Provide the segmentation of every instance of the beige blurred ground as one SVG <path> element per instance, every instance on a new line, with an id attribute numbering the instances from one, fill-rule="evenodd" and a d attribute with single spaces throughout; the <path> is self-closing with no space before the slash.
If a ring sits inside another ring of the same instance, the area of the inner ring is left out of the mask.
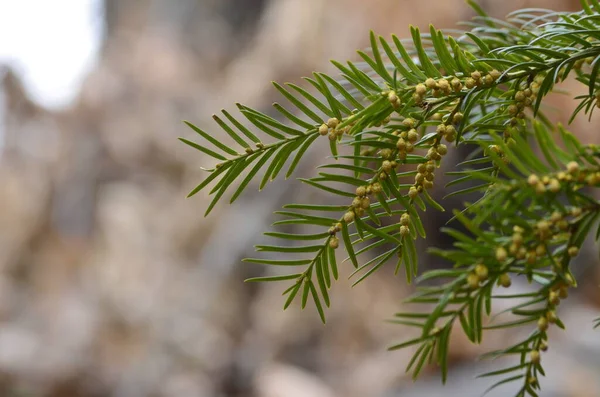
<path id="1" fill-rule="evenodd" d="M 271 211 L 292 200 L 316 201 L 325 199 L 291 181 L 274 183 L 259 195 L 252 189 L 232 207 L 222 203 L 208 219 L 201 218 L 208 201 L 204 193 L 186 201 L 185 195 L 204 176 L 198 168 L 212 163 L 176 141 L 177 136 L 193 137 L 180 121 L 186 118 L 217 134 L 209 115 L 238 101 L 264 110 L 276 97 L 268 81 L 295 81 L 314 70 L 332 71 L 328 59 L 354 59 L 354 50 L 367 45 L 368 30 L 407 36 L 408 24 L 452 28 L 455 22 L 473 15 L 462 1 L 348 0 L 105 0 L 107 32 L 100 60 L 88 77 L 74 108 L 52 113 L 35 105 L 25 95 L 18 78 L 10 71 L 4 75 L 3 90 L 6 97 L 6 143 L 0 158 L 0 396 L 148 396 L 165 397 L 254 396 L 258 397 L 479 396 L 488 382 L 471 383 L 482 364 L 473 363 L 477 351 L 458 336 L 452 384 L 444 390 L 431 370 L 414 387 L 403 370 L 411 351 L 388 353 L 384 349 L 390 342 L 406 338 L 408 330 L 382 322 L 400 308 L 400 299 L 409 292 L 401 278 L 389 278 L 389 268 L 352 290 L 343 275 L 333 288 L 328 326 L 322 326 L 313 310 L 300 311 L 297 306 L 282 312 L 281 285 L 243 285 L 243 278 L 258 275 L 265 269 L 240 263 L 272 221 Z M 547 396 L 600 397 L 597 375 L 600 371 L 599 336 L 590 329 L 599 304 L 596 278 L 590 293 L 575 297 L 568 313 L 571 339 L 557 332 L 557 347 L 548 357 L 550 377 Z M 487 1 L 481 4 L 498 17 L 520 6 L 575 9 L 577 1 Z M 321 154 L 317 148 L 302 163 L 298 173 L 306 176 Z M 486 348 L 504 342 L 513 335 L 490 335 Z M 578 132 L 598 140 L 591 126 L 577 123 Z M 557 106 L 567 112 L 572 103 L 557 98 Z"/>

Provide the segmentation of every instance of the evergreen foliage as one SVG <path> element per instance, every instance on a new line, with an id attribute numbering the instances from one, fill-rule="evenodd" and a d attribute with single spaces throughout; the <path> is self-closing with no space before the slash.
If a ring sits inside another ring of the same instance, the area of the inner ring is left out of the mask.
<path id="1" fill-rule="evenodd" d="M 504 21 L 488 17 L 476 3 L 468 1 L 478 15 L 461 30 L 446 35 L 432 26 L 427 33 L 411 26 L 411 40 L 387 39 L 370 33 L 370 51 L 358 52 L 362 62 L 333 63 L 341 74 L 335 78 L 319 72 L 306 79 L 311 90 L 292 84 L 273 84 L 288 104 L 273 104 L 284 122 L 238 103 L 243 120 L 226 111 L 212 117 L 236 145 L 227 144 L 188 122 L 203 143 L 180 140 L 218 161 L 189 197 L 212 184 L 206 216 L 230 189 L 232 204 L 255 178 L 261 188 L 281 175 L 290 177 L 309 148 L 326 141 L 332 154 L 327 163 L 317 167 L 317 176 L 299 181 L 332 196 L 331 204 L 289 204 L 275 213 L 282 218 L 273 225 L 309 225 L 310 235 L 273 231 L 264 233 L 277 242 L 255 248 L 266 255 L 244 260 L 253 263 L 291 268 L 281 275 L 252 278 L 248 282 L 278 282 L 284 286 L 284 309 L 297 299 L 303 308 L 311 301 L 323 322 L 331 299 L 329 289 L 339 275 L 335 252 L 342 246 L 354 268 L 354 285 L 393 263 L 395 274 L 403 270 L 409 284 L 419 275 L 415 240 L 427 236 L 420 214 L 427 209 L 444 210 L 429 194 L 435 183 L 445 183 L 449 196 L 477 194 L 477 200 L 453 211 L 452 223 L 441 230 L 455 240 L 453 250 L 429 249 L 454 264 L 452 268 L 426 271 L 418 277 L 420 285 L 407 302 L 429 305 L 430 310 L 394 314 L 394 323 L 419 328 L 419 336 L 389 348 L 417 347 L 407 367 L 416 378 L 427 363 L 438 363 L 445 382 L 450 334 L 462 330 L 472 343 L 481 343 L 484 330 L 517 327 L 532 331 L 520 342 L 485 356 L 514 356 L 514 365 L 481 375 L 499 379 L 491 388 L 513 381 L 522 384 L 518 396 L 537 396 L 544 373 L 542 356 L 549 344 L 547 330 L 553 326 L 565 328 L 555 309 L 577 283 L 569 266 L 588 235 L 599 239 L 600 204 L 587 189 L 600 185 L 600 146 L 582 143 L 562 125 L 553 125 L 544 115 L 543 99 L 560 82 L 572 76 L 588 88 L 586 94 L 575 98 L 579 103 L 570 120 L 583 113 L 589 117 L 600 104 L 600 3 L 596 0 L 582 0 L 582 12 L 570 13 L 528 8 L 510 13 Z M 443 175 L 439 169 L 448 151 L 458 144 L 473 148 L 471 154 Z M 513 301 L 508 322 L 490 318 L 493 302 L 499 299 Z M 523 275 L 535 289 L 526 294 L 510 294 L 511 279 Z M 590 320 L 590 326 L 600 326 L 600 319 Z"/>

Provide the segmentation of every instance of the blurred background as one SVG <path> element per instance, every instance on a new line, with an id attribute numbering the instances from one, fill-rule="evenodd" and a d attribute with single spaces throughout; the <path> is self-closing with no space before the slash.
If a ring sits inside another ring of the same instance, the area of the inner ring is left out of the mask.
<path id="1" fill-rule="evenodd" d="M 519 335 L 505 332 L 487 333 L 483 347 L 473 347 L 456 332 L 449 384 L 442 388 L 435 368 L 427 369 L 416 384 L 403 371 L 413 351 L 386 352 L 387 345 L 410 337 L 410 330 L 383 322 L 402 309 L 401 299 L 411 292 L 401 277 L 393 278 L 389 267 L 350 290 L 347 267 L 333 288 L 327 326 L 321 324 L 313 308 L 302 311 L 295 305 L 283 312 L 282 285 L 248 285 L 242 279 L 266 274 L 267 269 L 239 262 L 264 238 L 260 235 L 274 219 L 270 213 L 288 201 L 313 202 L 327 199 L 291 180 L 270 185 L 259 196 L 255 184 L 233 207 L 222 202 L 207 220 L 202 217 L 208 203 L 204 193 L 187 200 L 185 196 L 204 176 L 200 168 L 213 162 L 177 141 L 177 136 L 195 137 L 180 121 L 187 119 L 217 135 L 221 133 L 210 121 L 210 115 L 239 102 L 266 111 L 276 97 L 270 80 L 297 82 L 314 70 L 332 71 L 328 59 L 356 59 L 355 50 L 367 46 L 369 28 L 383 35 L 408 36 L 408 24 L 451 28 L 474 15 L 463 1 L 357 0 L 0 0 L 0 396 L 303 397 L 479 396 L 491 382 L 473 376 L 502 363 L 476 362 L 476 354 L 505 344 Z M 544 355 L 548 378 L 544 379 L 544 396 L 600 397 L 600 334 L 591 330 L 600 306 L 597 248 L 592 247 L 578 261 L 581 286 L 560 313 L 569 330 L 553 333 L 550 351 Z M 499 18 L 516 8 L 531 7 L 577 10 L 577 0 L 481 0 L 482 7 Z M 597 126 L 584 120 L 571 127 L 587 141 L 598 141 Z M 306 156 L 296 173 L 306 176 L 325 153 L 316 148 Z M 430 244 L 448 245 L 433 231 L 448 218 L 429 213 Z M 565 119 L 575 104 L 567 97 L 557 97 L 555 118 Z M 423 266 L 436 266 L 436 259 L 422 256 Z M 513 395 L 510 385 L 491 396 Z M 516 281 L 514 290 L 527 287 Z"/>

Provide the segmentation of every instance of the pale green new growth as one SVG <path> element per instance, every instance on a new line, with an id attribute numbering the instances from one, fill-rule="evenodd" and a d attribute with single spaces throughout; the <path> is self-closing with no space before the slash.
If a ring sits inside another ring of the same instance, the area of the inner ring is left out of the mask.
<path id="1" fill-rule="evenodd" d="M 339 273 L 334 250 L 343 245 L 354 270 L 355 285 L 391 262 L 397 274 L 403 266 L 408 283 L 418 275 L 416 239 L 426 237 L 420 213 L 426 209 L 445 210 L 428 194 L 434 185 L 444 180 L 449 196 L 478 194 L 476 201 L 454 211 L 453 223 L 460 222 L 469 234 L 447 227 L 441 230 L 455 240 L 453 250 L 429 250 L 454 264 L 454 268 L 424 272 L 417 281 L 437 281 L 427 286 L 420 286 L 408 302 L 431 305 L 428 312 L 396 313 L 392 322 L 419 329 L 420 336 L 389 348 L 418 347 L 407 368 L 416 377 L 428 362 L 438 364 L 445 382 L 450 335 L 456 323 L 473 343 L 481 343 L 485 329 L 525 327 L 532 331 L 524 340 L 485 356 L 515 355 L 513 366 L 482 375 L 501 377 L 490 389 L 512 381 L 522 384 L 517 396 L 537 396 L 543 371 L 543 353 L 548 347 L 547 329 L 554 326 L 565 328 L 555 310 L 576 282 L 569 265 L 590 232 L 599 237 L 600 204 L 584 187 L 600 186 L 600 147 L 581 143 L 561 125 L 554 126 L 544 115 L 542 101 L 555 85 L 571 76 L 589 88 L 587 94 L 574 98 L 580 102 L 571 119 L 582 112 L 590 116 L 599 103 L 600 31 L 600 2 L 582 0 L 582 11 L 570 14 L 530 8 L 510 13 L 505 21 L 489 18 L 475 3 L 470 3 L 479 15 L 464 25 L 469 29 L 447 36 L 432 27 L 427 34 L 411 27 L 412 40 L 386 39 L 371 33 L 371 51 L 358 53 L 364 62 L 333 63 L 342 75 L 333 77 L 317 72 L 307 79 L 312 91 L 292 84 L 273 84 L 292 107 L 273 104 L 285 123 L 238 103 L 244 124 L 226 111 L 213 118 L 237 145 L 229 146 L 188 122 L 206 143 L 183 142 L 220 161 L 190 196 L 213 184 L 207 215 L 230 187 L 232 203 L 255 178 L 260 180 L 260 189 L 281 174 L 289 178 L 311 145 L 328 144 L 333 160 L 317 168 L 317 176 L 299 181 L 332 195 L 331 204 L 290 204 L 275 213 L 282 217 L 275 225 L 309 225 L 312 234 L 268 232 L 278 243 L 256 246 L 257 251 L 284 255 L 246 259 L 252 263 L 292 267 L 288 274 L 253 278 L 246 281 L 276 281 L 286 284 L 284 309 L 298 298 L 303 309 L 311 300 L 323 321 L 330 302 L 329 290 Z M 438 170 L 446 154 L 459 144 L 473 148 L 472 153 L 458 164 L 449 164 L 444 175 Z M 498 288 L 509 288 L 516 276 L 524 276 L 536 288 L 532 293 L 495 295 Z M 509 321 L 490 318 L 495 299 L 514 300 Z M 244 123 L 253 124 L 256 135 Z M 589 326 L 600 326 L 600 318 Z"/>

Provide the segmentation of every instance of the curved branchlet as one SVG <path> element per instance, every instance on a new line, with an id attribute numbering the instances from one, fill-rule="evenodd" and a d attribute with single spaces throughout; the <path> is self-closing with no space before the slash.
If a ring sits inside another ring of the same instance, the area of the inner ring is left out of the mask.
<path id="1" fill-rule="evenodd" d="M 460 328 L 473 343 L 481 343 L 485 329 L 528 327 L 533 331 L 522 341 L 486 356 L 517 355 L 514 366 L 481 375 L 502 377 L 492 388 L 513 381 L 522 383 L 518 396 L 536 395 L 543 372 L 542 358 L 549 345 L 547 331 L 550 326 L 564 327 L 556 308 L 577 283 L 569 265 L 590 232 L 599 238 L 600 203 L 591 196 L 588 189 L 600 186 L 600 147 L 582 144 L 561 125 L 554 126 L 544 115 L 543 100 L 556 84 L 572 76 L 588 88 L 587 93 L 575 98 L 579 103 L 570 120 L 583 112 L 590 117 L 600 102 L 597 77 L 600 64 L 600 5 L 597 0 L 583 1 L 581 12 L 563 13 L 529 8 L 509 14 L 505 21 L 488 17 L 474 2 L 469 2 L 479 14 L 460 31 L 452 31 L 449 37 L 432 27 L 425 34 L 411 26 L 411 40 L 385 39 L 372 33 L 370 51 L 358 52 L 362 62 L 333 63 L 341 74 L 335 78 L 319 72 L 305 79 L 311 90 L 292 84 L 273 84 L 289 105 L 273 104 L 282 117 L 275 118 L 238 103 L 243 120 L 225 111 L 213 118 L 235 144 L 230 145 L 188 122 L 203 140 L 201 144 L 181 138 L 183 142 L 219 161 L 189 196 L 212 185 L 207 215 L 232 186 L 231 203 L 257 178 L 261 189 L 283 172 L 289 178 L 310 146 L 326 143 L 331 150 L 331 161 L 317 167 L 317 176 L 298 180 L 333 197 L 329 204 L 289 204 L 275 213 L 282 217 L 273 225 L 300 225 L 309 228 L 308 233 L 272 231 L 264 233 L 280 242 L 256 247 L 257 251 L 274 254 L 244 261 L 294 270 L 245 280 L 251 282 L 285 282 L 285 309 L 298 298 L 303 309 L 312 300 L 323 322 L 330 302 L 329 289 L 339 275 L 336 251 L 342 246 L 355 269 L 351 276 L 355 285 L 390 263 L 395 263 L 394 274 L 404 267 L 407 283 L 419 275 L 415 239 L 427 237 L 420 213 L 429 208 L 444 211 L 444 207 L 429 195 L 434 186 L 444 182 L 450 196 L 479 194 L 476 201 L 454 211 L 453 223 L 461 224 L 468 234 L 449 226 L 442 230 L 456 241 L 452 250 L 429 250 L 454 264 L 454 268 L 424 272 L 418 279 L 422 284 L 408 302 L 431 305 L 429 312 L 396 313 L 392 322 L 420 329 L 417 337 L 395 345 L 391 349 L 418 346 L 407 368 L 416 378 L 425 365 L 437 362 L 446 381 L 450 333 Z M 458 164 L 445 164 L 455 170 L 442 174 L 440 168 L 448 152 L 456 145 L 469 145 L 473 152 Z M 515 277 L 524 277 L 532 286 L 529 293 L 498 293 L 498 289 L 509 289 Z M 494 300 L 511 300 L 510 321 L 492 312 Z"/>

